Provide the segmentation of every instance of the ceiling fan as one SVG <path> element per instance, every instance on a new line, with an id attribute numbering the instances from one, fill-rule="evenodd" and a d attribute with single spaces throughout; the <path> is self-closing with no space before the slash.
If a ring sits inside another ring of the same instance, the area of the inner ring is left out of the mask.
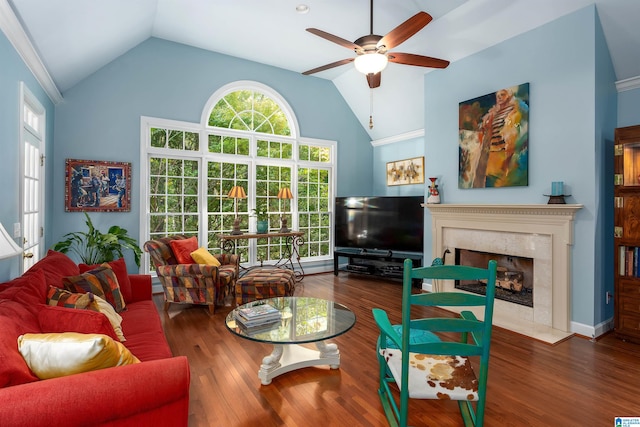
<path id="1" fill-rule="evenodd" d="M 370 34 L 363 36 L 352 42 L 315 28 L 307 28 L 306 31 L 354 51 L 358 55 L 354 58 L 344 59 L 309 70 L 301 74 L 308 75 L 350 63 L 355 62 L 356 69 L 366 75 L 369 87 L 373 89 L 380 86 L 381 80 L 381 72 L 386 66 L 388 61 L 400 64 L 434 68 L 445 68 L 449 65 L 449 61 L 415 54 L 394 52 L 388 52 L 414 35 L 429 23 L 433 18 L 427 13 L 422 11 L 416 14 L 383 36 L 373 34 L 373 0 L 371 0 L 370 25 Z"/>

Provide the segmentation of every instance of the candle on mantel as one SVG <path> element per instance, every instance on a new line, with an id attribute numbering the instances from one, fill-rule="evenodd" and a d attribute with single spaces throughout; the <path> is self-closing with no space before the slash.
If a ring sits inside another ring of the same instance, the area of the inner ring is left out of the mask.
<path id="1" fill-rule="evenodd" d="M 564 195 L 563 181 L 559 181 L 557 182 L 552 182 L 551 195 L 554 196 L 560 196 Z"/>

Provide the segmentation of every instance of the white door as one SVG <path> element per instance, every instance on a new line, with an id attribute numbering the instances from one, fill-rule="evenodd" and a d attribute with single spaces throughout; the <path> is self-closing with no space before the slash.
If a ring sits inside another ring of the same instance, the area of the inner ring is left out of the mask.
<path id="1" fill-rule="evenodd" d="M 22 178 L 21 193 L 21 221 L 23 256 L 23 272 L 27 270 L 41 258 L 43 254 L 42 242 L 43 232 L 43 207 L 44 167 L 44 140 L 46 119 L 44 109 L 22 82 L 22 103 L 21 114 L 22 118 L 21 145 L 21 174 Z"/>

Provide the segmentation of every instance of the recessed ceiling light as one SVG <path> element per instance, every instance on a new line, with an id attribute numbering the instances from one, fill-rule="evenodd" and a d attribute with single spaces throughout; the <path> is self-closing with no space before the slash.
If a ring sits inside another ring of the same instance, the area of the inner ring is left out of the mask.
<path id="1" fill-rule="evenodd" d="M 304 14 L 308 13 L 309 11 L 309 6 L 304 4 L 300 4 L 296 6 L 296 9 L 297 13 Z"/>

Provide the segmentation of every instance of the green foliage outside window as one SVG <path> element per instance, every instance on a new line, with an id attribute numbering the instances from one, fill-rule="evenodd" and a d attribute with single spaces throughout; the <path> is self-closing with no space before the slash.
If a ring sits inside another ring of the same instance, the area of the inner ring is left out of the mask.
<path id="1" fill-rule="evenodd" d="M 150 141 L 151 147 L 160 148 L 165 148 L 178 150 L 195 151 L 199 150 L 199 141 L 198 133 L 167 129 L 155 128 L 151 129 Z"/>
<path id="2" fill-rule="evenodd" d="M 159 128 L 150 128 L 150 147 L 167 151 L 160 155 L 150 156 L 148 190 L 150 238 L 174 234 L 198 235 L 199 228 L 205 226 L 208 231 L 207 248 L 216 249 L 221 245 L 216 235 L 230 232 L 235 218 L 235 202 L 226 196 L 234 185 L 239 185 L 256 198 L 236 199 L 242 229 L 248 230 L 251 218 L 249 206 L 265 209 L 268 213 L 270 233 L 280 228 L 280 216 L 286 215 L 290 228 L 294 223 L 293 212 L 296 216 L 297 228 L 305 233 L 304 244 L 300 249 L 301 257 L 329 256 L 330 235 L 330 187 L 331 149 L 327 146 L 297 143 L 290 138 L 291 132 L 287 115 L 272 98 L 256 90 L 239 90 L 226 95 L 216 103 L 209 115 L 208 125 L 212 126 L 202 143 L 209 157 L 196 152 L 200 150 L 199 133 Z M 280 258 L 284 251 L 286 239 L 256 239 L 256 253 L 253 259 L 268 261 Z M 250 261 L 249 240 L 238 240 L 237 251 L 242 262 Z M 277 195 L 282 187 L 288 187 L 295 191 L 293 200 L 278 200 Z M 201 181 L 206 195 L 205 212 L 200 212 L 199 197 Z M 207 177 L 204 181 L 199 177 L 200 162 L 204 162 Z M 310 163 L 327 163 L 326 167 L 309 168 Z M 255 177 L 249 183 L 249 173 L 255 163 Z M 305 162 L 306 167 L 297 166 L 298 161 Z M 247 132 L 241 136 L 237 131 Z M 176 156 L 170 154 L 175 149 Z"/>
<path id="3" fill-rule="evenodd" d="M 149 228 L 151 236 L 175 234 L 180 233 L 198 233 L 198 162 L 194 160 L 175 159 L 162 157 L 151 157 L 149 163 L 149 203 L 150 221 Z"/>
<path id="4" fill-rule="evenodd" d="M 208 124 L 210 126 L 278 135 L 291 135 L 287 117 L 275 101 L 261 92 L 250 90 L 239 90 L 226 95 L 215 105 L 210 114 Z"/>

